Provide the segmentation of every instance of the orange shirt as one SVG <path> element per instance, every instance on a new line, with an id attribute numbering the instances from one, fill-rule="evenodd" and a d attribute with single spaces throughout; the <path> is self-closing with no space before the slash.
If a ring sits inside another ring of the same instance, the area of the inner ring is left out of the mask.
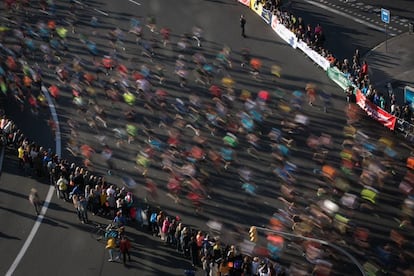
<path id="1" fill-rule="evenodd" d="M 407 167 L 413 170 L 414 170 L 414 157 L 409 157 L 407 160 Z"/>
<path id="2" fill-rule="evenodd" d="M 32 83 L 32 81 L 30 77 L 26 76 L 25 75 L 23 81 L 25 86 L 28 87 L 30 87 Z"/>

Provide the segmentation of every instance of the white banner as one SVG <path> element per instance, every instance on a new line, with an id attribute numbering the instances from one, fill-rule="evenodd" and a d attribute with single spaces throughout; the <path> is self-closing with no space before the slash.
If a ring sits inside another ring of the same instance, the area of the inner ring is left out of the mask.
<path id="1" fill-rule="evenodd" d="M 296 36 L 287 28 L 282 24 L 281 24 L 276 20 L 275 19 L 276 16 L 272 16 L 272 18 L 271 25 L 274 31 L 285 41 L 294 48 L 298 47 L 297 46 L 296 44 L 297 40 Z"/>
<path id="2" fill-rule="evenodd" d="M 330 64 L 328 60 L 312 49 L 304 42 L 304 41 L 300 40 L 295 44 L 297 44 L 297 48 L 298 48 L 304 52 L 307 56 L 322 68 L 326 71 L 330 66 Z"/>
<path id="3" fill-rule="evenodd" d="M 272 14 L 271 23 L 271 27 L 276 33 L 276 27 L 278 23 L 278 19 L 277 16 L 273 15 Z"/>

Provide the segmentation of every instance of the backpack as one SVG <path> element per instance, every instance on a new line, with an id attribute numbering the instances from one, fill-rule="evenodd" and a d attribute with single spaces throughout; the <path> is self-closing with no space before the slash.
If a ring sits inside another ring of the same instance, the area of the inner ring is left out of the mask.
<path id="1" fill-rule="evenodd" d="M 150 217 L 150 222 L 152 223 L 156 223 L 157 221 L 157 213 L 152 213 Z"/>

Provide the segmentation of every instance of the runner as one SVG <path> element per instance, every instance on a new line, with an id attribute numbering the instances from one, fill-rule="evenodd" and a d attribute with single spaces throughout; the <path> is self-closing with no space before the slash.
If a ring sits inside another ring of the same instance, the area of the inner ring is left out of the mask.
<path id="1" fill-rule="evenodd" d="M 308 83 L 305 88 L 308 99 L 308 102 L 311 107 L 314 103 L 316 99 L 316 86 L 314 84 L 310 83 Z"/>
<path id="2" fill-rule="evenodd" d="M 41 210 L 41 203 L 37 190 L 34 188 L 33 187 L 30 191 L 29 198 L 28 196 L 29 201 L 33 206 L 37 215 L 39 215 Z"/>

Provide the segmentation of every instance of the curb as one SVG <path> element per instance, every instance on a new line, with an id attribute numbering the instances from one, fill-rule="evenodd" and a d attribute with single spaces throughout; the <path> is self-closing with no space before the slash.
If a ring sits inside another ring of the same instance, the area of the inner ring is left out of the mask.
<path id="1" fill-rule="evenodd" d="M 407 36 L 411 35 L 408 31 L 403 33 L 402 33 L 396 36 L 390 38 L 386 41 L 381 42 L 381 43 L 375 46 L 365 54 L 362 58 L 362 60 L 364 60 L 366 59 L 374 52 L 379 48 L 386 44 L 387 43 L 394 40 L 399 39 L 403 36 Z"/>
<path id="2" fill-rule="evenodd" d="M 378 49 L 382 47 L 384 47 L 384 45 L 398 39 L 401 39 L 401 37 L 409 36 L 413 35 L 408 32 L 405 32 L 396 36 L 390 38 L 386 41 L 384 41 L 374 47 L 370 50 L 363 56 L 361 60 L 367 60 L 373 53 L 377 52 Z M 375 83 L 376 88 L 378 88 L 382 86 L 387 85 L 387 83 L 393 83 L 396 81 L 395 76 L 390 76 L 388 79 Z M 373 75 L 370 66 L 369 68 L 369 75 Z"/>

